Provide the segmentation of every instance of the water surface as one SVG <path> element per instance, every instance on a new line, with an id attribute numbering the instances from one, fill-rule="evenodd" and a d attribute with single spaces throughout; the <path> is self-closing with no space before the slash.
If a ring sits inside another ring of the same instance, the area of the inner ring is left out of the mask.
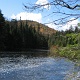
<path id="1" fill-rule="evenodd" d="M 23 56 L 11 57 L 7 56 L 5 57 L 1 57 L 0 60 L 0 80 L 67 80 L 67 77 L 75 72 L 77 73 L 80 69 L 80 68 L 75 66 L 74 63 L 74 62 L 68 60 L 68 59 L 63 58 L 59 58 L 43 57 L 29 57 L 31 58 L 24 56 L 26 55 L 21 55 Z M 73 78 L 70 80 L 78 80 L 74 78 Z"/>

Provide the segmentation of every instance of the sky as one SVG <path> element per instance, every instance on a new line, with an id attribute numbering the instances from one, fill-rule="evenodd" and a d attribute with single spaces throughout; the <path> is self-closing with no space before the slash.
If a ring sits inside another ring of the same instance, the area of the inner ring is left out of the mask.
<path id="1" fill-rule="evenodd" d="M 57 19 L 58 19 L 64 15 L 62 15 L 52 14 L 51 13 L 53 12 L 51 11 L 56 11 L 54 7 L 48 6 L 44 6 L 44 10 L 42 11 L 37 11 L 29 12 L 24 8 L 23 4 L 25 4 L 25 5 L 29 3 L 30 4 L 40 4 L 38 5 L 42 4 L 40 5 L 48 3 L 48 2 L 52 0 L 1 0 L 0 3 L 0 9 L 2 10 L 2 14 L 3 13 L 5 18 L 9 20 L 14 19 L 15 19 L 19 20 L 21 16 L 22 21 L 23 20 L 31 20 L 36 21 L 40 23 L 44 23 L 42 24 L 46 23 L 50 24 L 45 24 L 47 25 L 51 28 L 58 30 L 64 30 L 64 32 L 67 28 L 68 30 L 71 25 L 74 26 L 76 26 L 79 22 L 79 20 L 75 20 L 71 22 L 69 22 L 64 25 L 60 27 L 54 24 L 55 23 L 50 23 L 49 22 L 53 21 Z M 69 19 L 72 20 L 70 19 L 74 19 L 74 17 L 70 17 Z M 66 9 L 66 12 L 70 12 L 70 11 Z M 77 13 L 76 10 L 75 13 Z M 51 14 L 51 15 L 48 15 L 50 14 Z"/>

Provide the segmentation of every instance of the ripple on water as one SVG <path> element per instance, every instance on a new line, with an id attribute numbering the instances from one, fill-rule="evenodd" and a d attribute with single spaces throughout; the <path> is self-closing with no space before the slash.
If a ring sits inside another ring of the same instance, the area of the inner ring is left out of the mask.
<path id="1" fill-rule="evenodd" d="M 65 76 L 69 74 L 69 70 L 71 74 L 74 68 L 74 64 L 73 63 L 66 60 L 67 59 L 55 58 L 49 58 L 51 57 L 47 58 L 43 58 L 45 57 L 40 58 L 36 57 L 38 58 L 28 58 L 28 59 L 24 57 L 11 58 L 7 57 L 8 58 L 0 58 L 0 80 L 64 80 Z M 80 74 L 79 72 L 77 76 Z"/>

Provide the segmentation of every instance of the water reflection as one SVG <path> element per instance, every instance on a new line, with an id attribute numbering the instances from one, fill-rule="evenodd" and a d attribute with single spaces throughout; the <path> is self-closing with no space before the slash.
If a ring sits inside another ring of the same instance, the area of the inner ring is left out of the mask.
<path id="1" fill-rule="evenodd" d="M 75 68 L 74 63 L 70 61 L 69 61 L 66 59 L 62 58 L 58 58 L 44 57 L 40 56 L 42 57 L 30 57 L 23 55 L 19 55 L 15 56 L 11 57 L 13 56 L 8 56 L 4 57 L 6 56 L 0 58 L 0 80 L 65 80 L 66 78 L 65 79 L 66 75 L 68 78 L 68 75 L 73 73 Z"/>

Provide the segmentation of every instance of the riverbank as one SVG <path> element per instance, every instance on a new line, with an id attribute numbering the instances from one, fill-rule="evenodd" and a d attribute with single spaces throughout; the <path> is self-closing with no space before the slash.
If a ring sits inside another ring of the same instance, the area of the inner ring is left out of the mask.
<path id="1" fill-rule="evenodd" d="M 33 79 L 33 77 L 36 79 L 34 80 L 38 79 L 39 80 L 42 78 L 45 80 L 47 79 L 50 80 L 54 79 L 57 80 L 62 80 L 66 77 L 68 78 L 69 76 L 69 79 L 68 80 L 72 79 L 71 80 L 74 78 L 75 80 L 80 79 L 80 75 L 79 77 L 80 72 L 78 72 L 80 69 L 80 68 L 77 67 L 80 67 L 75 65 L 77 64 L 73 63 L 75 62 L 69 61 L 65 58 L 59 57 L 53 58 L 51 57 L 53 56 L 49 57 L 47 52 L 49 52 L 49 50 L 42 50 L 36 49 L 38 50 L 32 50 L 25 52 L 2 52 L 3 55 L 4 53 L 6 54 L 2 56 L 5 56 L 0 58 L 1 63 L 0 72 L 0 76 L 1 80 L 2 80 L 2 78 L 9 80 L 11 80 L 13 76 L 14 78 L 15 76 L 16 80 L 18 79 L 18 78 L 26 80 L 29 79 Z M 56 50 L 55 50 L 56 52 L 58 48 L 56 47 L 55 46 Z M 2 75 L 2 73 L 5 74 L 5 78 L 4 75 Z M 76 74 L 75 75 L 75 70 L 76 70 Z M 25 76 L 25 79 L 22 77 Z M 18 74 L 21 72 L 22 74 Z M 24 75 L 23 73 L 24 71 L 25 73 Z M 31 73 L 36 72 L 33 74 Z M 40 76 L 36 75 L 39 74 L 39 75 Z M 45 75 L 49 74 L 48 75 L 48 76 Z M 43 74 L 43 75 L 40 75 L 41 74 Z M 33 76 L 38 76 L 36 77 Z M 77 69 L 75 69 L 76 67 Z M 44 75 L 43 73 L 45 73 Z M 65 80 L 67 80 L 66 78 Z M 20 76 L 21 75 L 23 76 Z"/>
<path id="2" fill-rule="evenodd" d="M 75 61 L 75 66 L 77 67 L 79 71 L 77 72 L 73 71 L 75 72 L 71 74 L 71 73 L 67 76 L 65 77 L 67 77 L 66 80 L 80 80 L 80 49 L 74 46 L 60 47 L 56 46 L 52 46 L 50 49 L 50 51 L 49 56 L 52 57 L 58 57 L 56 56 L 63 57 L 68 58 L 68 59 L 73 61 L 74 63 Z"/>
<path id="3" fill-rule="evenodd" d="M 76 65 L 80 66 L 80 49 L 74 46 L 60 47 L 56 46 L 52 46 L 50 49 L 50 50 L 49 56 L 54 56 L 52 57 L 57 56 L 64 57 L 69 59 L 77 63 Z"/>

